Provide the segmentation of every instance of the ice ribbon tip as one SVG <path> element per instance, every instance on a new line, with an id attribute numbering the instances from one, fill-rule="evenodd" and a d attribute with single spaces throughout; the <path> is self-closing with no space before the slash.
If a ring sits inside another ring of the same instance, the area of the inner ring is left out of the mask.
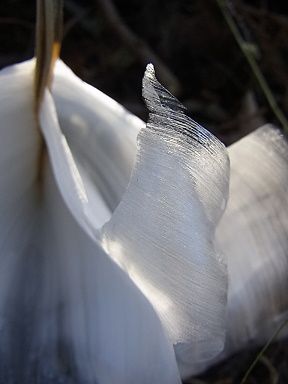
<path id="1" fill-rule="evenodd" d="M 167 116 L 172 111 L 178 115 L 183 113 L 186 109 L 183 104 L 158 81 L 155 72 L 154 66 L 151 63 L 147 65 L 144 75 L 142 85 L 142 95 L 148 109 L 152 113 L 154 113 Z"/>
<path id="2" fill-rule="evenodd" d="M 155 69 L 152 63 L 148 63 L 150 64 L 147 64 L 144 76 L 147 78 L 154 79 L 155 79 Z"/>

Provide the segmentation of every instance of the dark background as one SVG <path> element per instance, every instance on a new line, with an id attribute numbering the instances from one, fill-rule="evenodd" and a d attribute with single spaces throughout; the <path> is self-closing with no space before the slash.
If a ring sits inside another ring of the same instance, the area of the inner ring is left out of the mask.
<path id="1" fill-rule="evenodd" d="M 112 4 L 119 16 L 116 22 L 109 8 L 110 0 L 65 0 L 65 19 L 62 58 L 82 79 L 95 86 L 114 98 L 140 117 L 146 119 L 146 111 L 141 98 L 141 80 L 146 64 L 150 61 L 154 62 L 158 77 L 187 106 L 188 114 L 208 128 L 228 145 L 265 122 L 277 122 L 260 89 L 249 66 L 226 23 L 215 0 L 114 0 Z M 234 0 L 229 2 L 231 11 L 241 33 L 254 53 L 278 103 L 287 115 L 288 109 L 288 73 L 287 69 L 288 47 L 287 43 L 288 29 L 288 2 L 260 0 L 247 2 Z M 34 44 L 35 0 L 0 0 L 0 67 L 29 58 L 33 55 Z M 167 71 L 173 75 L 172 82 L 166 75 Z"/>
<path id="2" fill-rule="evenodd" d="M 64 36 L 61 57 L 79 77 L 111 96 L 143 119 L 148 116 L 141 98 L 141 82 L 146 64 L 151 61 L 155 64 L 157 76 L 186 106 L 188 114 L 217 135 L 225 144 L 230 144 L 265 122 L 279 123 L 268 105 L 261 89 L 255 80 L 254 75 L 225 21 L 216 0 L 113 0 L 65 0 L 64 19 Z M 235 0 L 229 2 L 229 11 L 256 58 L 278 104 L 287 116 L 288 112 L 288 43 L 288 2 L 262 0 L 252 1 Z M 0 68 L 32 57 L 34 48 L 35 0 L 0 0 Z M 271 346 L 250 376 L 248 383 L 288 383 L 288 347 L 285 341 Z M 238 383 L 256 355 L 257 350 L 246 350 L 199 378 L 188 381 L 195 384 L 214 383 L 222 384 Z"/>

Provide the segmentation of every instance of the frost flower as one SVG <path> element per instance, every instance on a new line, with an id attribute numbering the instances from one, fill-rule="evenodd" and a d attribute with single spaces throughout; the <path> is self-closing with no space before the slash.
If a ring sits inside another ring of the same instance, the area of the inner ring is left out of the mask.
<path id="1" fill-rule="evenodd" d="M 1 326 L 0 369 L 1 381 L 8 383 L 39 383 L 72 382 L 110 384 L 148 383 L 176 384 L 180 381 L 175 355 L 180 368 L 214 357 L 223 349 L 227 282 L 225 262 L 214 246 L 215 227 L 225 207 L 228 193 L 229 164 L 225 148 L 215 137 L 187 117 L 178 101 L 156 81 L 152 65 L 148 66 L 143 83 L 143 94 L 151 115 L 146 127 L 111 99 L 81 81 L 61 62 L 57 62 L 51 92 L 45 87 L 42 101 L 36 114 L 33 104 L 33 80 L 35 64 L 33 60 L 3 70 L 0 74 L 1 99 L 0 152 L 0 239 L 1 243 L 0 294 L 0 322 Z M 137 150 L 134 143 L 138 133 Z"/>
<path id="2" fill-rule="evenodd" d="M 287 313 L 287 278 L 288 267 L 285 243 L 287 236 L 287 141 L 273 126 L 266 126 L 231 147 L 231 188 L 227 211 L 220 222 L 227 203 L 230 170 L 227 150 L 218 139 L 185 115 L 184 108 L 156 79 L 152 65 L 148 65 L 143 81 L 143 96 L 149 111 L 149 119 L 146 125 L 104 94 L 81 81 L 58 59 L 52 76 L 52 62 L 56 60 L 58 47 L 40 22 L 38 51 L 35 71 L 35 59 L 0 71 L 0 244 L 0 382 L 30 384 L 36 383 L 127 384 L 174 384 L 243 346 L 249 341 L 262 342 Z M 54 2 L 40 2 L 38 18 L 51 14 Z M 221 252 L 227 256 L 229 281 L 227 306 L 227 267 Z"/>

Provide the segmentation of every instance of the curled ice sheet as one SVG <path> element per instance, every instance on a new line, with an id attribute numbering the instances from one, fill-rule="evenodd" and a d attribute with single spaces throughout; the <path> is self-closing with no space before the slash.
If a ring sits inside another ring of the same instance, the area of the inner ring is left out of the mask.
<path id="1" fill-rule="evenodd" d="M 143 94 L 150 113 L 147 126 L 141 130 L 138 136 L 138 150 L 135 167 L 128 187 L 121 202 L 114 212 L 112 218 L 103 228 L 103 245 L 112 258 L 121 266 L 150 301 L 158 313 L 169 337 L 175 347 L 176 355 L 184 376 L 188 374 L 195 362 L 207 359 L 216 354 L 222 349 L 224 341 L 224 317 L 226 302 L 226 266 L 214 246 L 214 235 L 215 227 L 225 207 L 228 191 L 229 163 L 225 148 L 216 138 L 184 114 L 182 105 L 166 90 L 159 84 L 155 77 L 153 67 L 148 65 L 143 82 Z"/>
<path id="2" fill-rule="evenodd" d="M 270 125 L 266 125 L 229 147 L 229 155 L 231 162 L 231 174 L 230 195 L 227 208 L 217 231 L 217 238 L 219 245 L 228 258 L 229 283 L 228 296 L 228 323 L 226 355 L 241 348 L 248 343 L 259 344 L 266 342 L 279 325 L 288 315 L 288 166 L 288 147 L 287 138 L 276 128 Z"/>
<path id="3" fill-rule="evenodd" d="M 136 155 L 136 137 L 139 131 L 144 124 L 141 120 L 131 114 L 115 101 L 97 89 L 87 84 L 77 77 L 62 61 L 58 60 L 56 64 L 52 93 L 55 101 L 59 123 L 71 150 L 76 164 L 81 171 L 82 178 L 89 198 L 89 194 L 93 196 L 98 195 L 99 199 L 99 205 L 103 205 L 103 215 L 98 215 L 99 227 L 111 218 L 111 213 L 119 203 L 128 183 Z"/>
<path id="4" fill-rule="evenodd" d="M 56 64 L 52 93 L 55 103 L 45 100 L 47 106 L 41 114 L 41 126 L 47 128 L 43 130 L 49 150 L 54 152 L 51 158 L 55 164 L 54 168 L 62 194 L 75 217 L 87 231 L 95 234 L 102 225 L 110 219 L 112 212 L 119 203 L 128 183 L 136 154 L 136 135 L 144 124 L 141 120 L 131 114 L 115 101 L 81 80 L 59 59 Z M 45 99 L 52 99 L 48 94 Z M 69 181 L 69 175 L 73 176 Z"/>
<path id="5" fill-rule="evenodd" d="M 0 97 L 0 171 L 1 175 L 0 196 L 0 382 L 14 384 L 53 384 L 57 383 L 70 384 L 74 383 L 89 384 L 131 384 L 135 382 L 144 383 L 178 384 L 180 380 L 173 349 L 164 332 L 160 320 L 149 302 L 121 269 L 103 250 L 98 242 L 83 224 L 83 206 L 85 191 L 79 170 L 59 125 L 52 99 L 46 91 L 40 118 L 48 150 L 39 156 L 43 148 L 40 141 L 40 133 L 33 110 L 33 77 L 34 63 L 31 61 L 8 69 L 0 73 L 1 92 Z"/>

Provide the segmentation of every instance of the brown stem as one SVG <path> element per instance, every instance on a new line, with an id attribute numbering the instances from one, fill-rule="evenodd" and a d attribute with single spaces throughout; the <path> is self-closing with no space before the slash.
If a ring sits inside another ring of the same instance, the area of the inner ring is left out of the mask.
<path id="1" fill-rule="evenodd" d="M 37 0 L 37 14 L 36 37 L 36 50 L 35 54 L 36 58 L 35 81 L 35 109 L 37 113 L 41 103 L 45 88 L 50 86 L 51 83 L 54 65 L 60 53 L 62 30 L 62 18 L 63 0 Z"/>

